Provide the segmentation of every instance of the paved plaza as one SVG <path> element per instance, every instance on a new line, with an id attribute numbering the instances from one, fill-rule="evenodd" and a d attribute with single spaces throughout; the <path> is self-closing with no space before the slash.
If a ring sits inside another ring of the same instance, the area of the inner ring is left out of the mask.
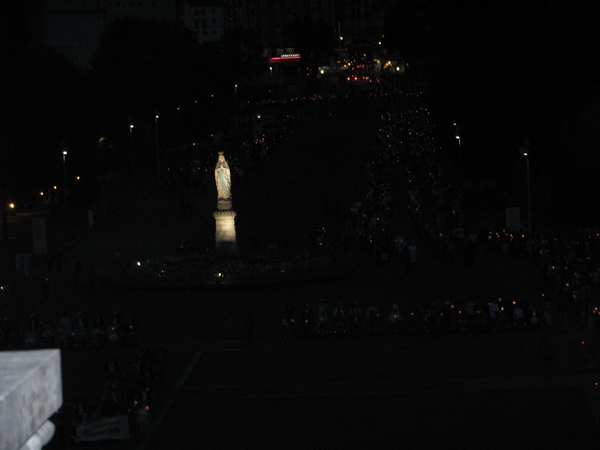
<path id="1" fill-rule="evenodd" d="M 16 278 L 13 283 L 15 307 L 22 315 L 32 312 L 57 321 L 63 312 L 84 311 L 90 318 L 97 312 L 135 314 L 140 329 L 138 346 L 113 349 L 70 349 L 63 351 L 63 382 L 66 409 L 83 395 L 89 403 L 99 403 L 105 381 L 102 364 L 112 354 L 124 367 L 148 347 L 165 347 L 170 361 L 150 424 L 126 443 L 97 444 L 90 447 L 155 449 L 176 448 L 406 448 L 497 448 L 586 449 L 600 446 L 597 416 L 598 398 L 586 369 L 584 328 L 566 332 L 544 326 L 538 331 L 440 334 L 369 335 L 282 340 L 281 323 L 285 307 L 292 304 L 298 313 L 307 301 L 314 309 L 321 297 L 332 307 L 338 302 L 378 307 L 387 315 L 395 301 L 405 313 L 428 302 L 454 301 L 475 296 L 510 296 L 536 298 L 545 290 L 538 265 L 522 257 L 502 254 L 479 254 L 473 269 L 438 260 L 416 234 L 420 257 L 411 274 L 394 257 L 388 264 L 354 253 L 356 270 L 348 277 L 278 286 L 251 286 L 179 290 L 129 290 L 101 282 L 92 294 L 84 277 L 76 278 L 67 262 L 63 275 L 52 277 L 49 303 L 38 306 L 41 290 L 36 278 Z M 239 246 L 243 247 L 302 242 L 304 235 L 321 226 L 339 234 L 348 227 L 349 211 L 360 187 L 369 147 L 375 142 L 379 104 L 365 103 L 358 114 L 323 121 L 318 111 L 304 117 L 301 128 L 232 191 Z M 65 252 L 65 262 L 79 257 L 85 267 L 112 266 L 176 252 L 180 242 L 210 243 L 214 236 L 215 193 L 211 183 L 208 190 L 193 193 L 193 218 L 183 218 L 166 188 L 157 188 L 131 205 L 127 212 L 100 224 Z M 536 349 L 544 336 L 548 336 L 555 352 L 551 380 L 545 382 Z M 393 189 L 398 204 L 407 201 L 402 169 L 398 169 Z M 400 233 L 415 234 L 400 207 L 393 220 Z M 247 346 L 247 310 L 252 308 L 256 322 L 252 343 Z M 63 244 L 57 231 L 56 245 Z"/>

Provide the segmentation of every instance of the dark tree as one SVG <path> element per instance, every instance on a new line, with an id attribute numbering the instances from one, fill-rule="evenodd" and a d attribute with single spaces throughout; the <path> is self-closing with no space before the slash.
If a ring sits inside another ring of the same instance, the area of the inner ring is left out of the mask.
<path id="1" fill-rule="evenodd" d="M 301 55 L 302 59 L 303 72 L 309 86 L 313 85 L 317 78 L 319 61 L 327 57 L 334 55 L 334 35 L 332 27 L 320 18 L 316 23 L 311 17 L 305 16 L 301 19 L 295 20 L 290 26 L 288 31 L 290 39 L 297 52 Z"/>
<path id="2" fill-rule="evenodd" d="M 154 111 L 157 110 L 164 119 L 163 124 L 182 119 L 176 111 L 181 111 L 182 105 L 210 97 L 212 84 L 211 67 L 203 63 L 200 57 L 200 47 L 191 33 L 174 25 L 160 24 L 131 17 L 126 17 L 110 23 L 102 37 L 99 49 L 92 63 L 94 80 L 102 102 L 98 106 L 108 134 L 117 142 L 127 138 L 128 120 L 132 119 L 140 130 L 145 123 L 148 133 L 154 120 Z M 163 126 L 165 133 L 169 128 Z"/>
<path id="3" fill-rule="evenodd" d="M 462 153 L 467 180 L 493 179 L 506 186 L 515 176 L 515 169 L 523 170 L 526 161 L 516 151 L 525 138 L 531 140 L 532 185 L 536 186 L 536 176 L 565 180 L 565 171 L 573 172 L 572 182 L 563 185 L 564 199 L 581 193 L 575 174 L 583 170 L 567 169 L 570 165 L 562 163 L 566 157 L 591 163 L 590 158 L 598 158 L 597 154 L 573 143 L 581 141 L 581 116 L 594 100 L 596 81 L 595 62 L 598 58 L 597 12 L 583 4 L 559 1 L 548 2 L 536 1 L 513 4 L 497 1 L 487 2 L 484 8 L 477 2 L 461 2 L 460 7 L 450 2 L 432 0 L 414 2 L 400 1 L 385 15 L 385 45 L 398 50 L 412 66 L 417 61 L 428 82 L 427 93 L 446 147 L 451 149 L 456 147 L 452 122 L 457 119 L 462 129 Z"/>
<path id="4" fill-rule="evenodd" d="M 87 112 L 90 108 L 86 103 L 88 93 L 82 73 L 63 57 L 52 50 L 38 47 L 32 40 L 27 28 L 25 10 L 20 8 L 21 2 L 5 2 L 0 17 L 7 22 L 0 27 L 8 36 L 2 42 L 1 82 L 3 87 L 2 114 L 0 138 L 2 148 L 0 165 L 5 173 L 0 176 L 6 192 L 22 201 L 33 197 L 41 190 L 62 182 L 62 160 L 60 143 L 64 138 L 74 144 L 73 148 L 79 148 L 91 127 L 89 122 L 90 116 Z"/>
<path id="5" fill-rule="evenodd" d="M 384 24 L 384 46 L 391 51 L 400 51 L 406 59 L 414 64 L 427 62 L 432 56 L 434 42 L 433 35 L 433 14 L 431 2 L 426 0 L 409 1 L 405 0 L 393 4 L 386 13 Z"/>

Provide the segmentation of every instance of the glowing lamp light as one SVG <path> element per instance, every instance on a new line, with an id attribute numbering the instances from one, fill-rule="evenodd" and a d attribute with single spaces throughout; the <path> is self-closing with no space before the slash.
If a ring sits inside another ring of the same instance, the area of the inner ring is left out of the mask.
<path id="1" fill-rule="evenodd" d="M 141 266 L 141 262 L 138 261 L 137 264 L 137 266 Z"/>
<path id="2" fill-rule="evenodd" d="M 8 206 L 10 209 L 14 209 L 16 205 L 15 204 L 14 202 L 10 202 L 8 205 Z"/>

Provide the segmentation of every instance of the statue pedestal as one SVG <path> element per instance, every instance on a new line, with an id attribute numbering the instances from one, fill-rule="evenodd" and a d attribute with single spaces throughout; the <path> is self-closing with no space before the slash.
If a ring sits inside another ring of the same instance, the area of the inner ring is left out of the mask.
<path id="1" fill-rule="evenodd" d="M 237 250 L 235 224 L 236 211 L 228 210 L 220 210 L 213 213 L 213 217 L 215 218 L 215 227 L 216 231 L 215 236 L 215 249 L 218 257 L 231 257 L 237 255 Z"/>
<path id="2" fill-rule="evenodd" d="M 217 205 L 217 209 L 220 211 L 230 211 L 232 208 L 232 203 L 231 199 L 227 200 L 223 200 L 219 199 Z"/>

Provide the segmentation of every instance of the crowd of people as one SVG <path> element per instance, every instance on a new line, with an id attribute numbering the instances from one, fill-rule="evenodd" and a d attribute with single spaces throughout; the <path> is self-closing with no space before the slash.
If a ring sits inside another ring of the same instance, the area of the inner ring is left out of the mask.
<path id="1" fill-rule="evenodd" d="M 213 171 L 218 152 L 223 151 L 230 167 L 233 180 L 236 185 L 254 171 L 256 167 L 299 127 L 301 119 L 285 110 L 286 102 L 281 100 L 271 104 L 268 114 L 261 114 L 257 112 L 256 105 L 251 110 L 249 106 L 236 117 L 236 129 L 226 139 L 219 135 L 212 144 L 196 154 L 195 160 L 185 164 L 172 164 L 167 173 L 167 184 L 172 195 L 178 195 L 182 201 L 189 200 L 183 196 L 187 188 L 198 190 L 206 190 L 214 178 Z"/>
<path id="2" fill-rule="evenodd" d="M 359 195 L 351 209 L 352 227 L 347 239 L 355 243 L 359 249 L 379 261 L 386 262 L 393 256 L 403 263 L 409 273 L 416 259 L 416 240 L 432 249 L 434 257 L 452 264 L 462 260 L 463 267 L 467 269 L 474 267 L 476 257 L 484 257 L 491 253 L 502 253 L 519 258 L 526 258 L 539 265 L 548 289 L 536 299 L 518 298 L 500 306 L 496 317 L 492 318 L 489 309 L 502 300 L 474 300 L 474 317 L 458 305 L 436 305 L 426 302 L 421 311 L 411 311 L 406 322 L 422 323 L 415 329 L 430 329 L 431 319 L 443 329 L 457 329 L 450 325 L 453 314 L 467 314 L 459 329 L 512 329 L 514 323 L 525 322 L 529 327 L 542 318 L 549 324 L 553 314 L 562 328 L 569 329 L 578 323 L 594 330 L 598 330 L 600 306 L 600 230 L 585 228 L 571 232 L 559 229 L 529 232 L 523 225 L 513 229 L 493 225 L 477 215 L 477 211 L 463 211 L 462 184 L 447 162 L 442 161 L 440 147 L 435 138 L 436 126 L 430 119 L 430 112 L 415 93 L 405 93 L 405 105 L 380 114 L 379 140 L 370 150 Z M 400 201 L 392 196 L 398 173 L 404 173 L 406 200 Z M 411 229 L 394 229 L 393 216 L 406 215 Z M 522 315 L 522 320 L 514 318 L 513 314 Z"/>
<path id="3" fill-rule="evenodd" d="M 320 299 L 315 307 L 306 302 L 299 312 L 291 304 L 286 307 L 282 321 L 282 334 L 284 339 L 335 336 L 357 336 L 423 334 L 483 332 L 532 331 L 551 328 L 554 323 L 553 311 L 549 302 L 542 297 L 541 301 L 519 298 L 513 295 L 508 298 L 473 298 L 463 304 L 447 301 L 440 303 L 429 302 L 418 308 L 411 309 L 406 313 L 402 311 L 398 303 L 392 303 L 389 310 L 384 311 L 377 306 L 364 306 L 356 300 L 346 307 L 340 302 L 330 307 L 324 299 Z"/>
<path id="4" fill-rule="evenodd" d="M 125 348 L 139 348 L 137 317 L 133 311 L 127 318 L 119 311 L 112 311 L 106 316 L 101 310 L 89 315 L 81 311 L 70 313 L 64 310 L 56 324 L 42 313 L 31 313 L 25 318 L 18 317 L 5 308 L 0 327 L 0 351 L 28 350 L 58 348 L 64 351 L 93 351 L 98 357 L 98 369 L 104 371 L 105 381 L 101 398 L 93 398 L 83 395 L 73 404 L 62 408 L 52 418 L 57 426 L 58 439 L 65 443 L 71 442 L 76 433 L 77 428 L 101 418 L 126 414 L 130 430 L 141 429 L 150 422 L 152 412 L 158 407 L 158 396 L 167 366 L 168 356 L 164 348 L 160 346 L 156 349 L 148 347 L 140 353 L 129 357 L 129 361 L 124 360 L 126 354 L 121 350 Z M 107 358 L 102 364 L 102 356 L 108 354 Z"/>
<path id="5" fill-rule="evenodd" d="M 147 347 L 141 354 L 137 355 L 127 364 L 122 364 L 116 356 L 109 356 L 103 365 L 106 381 L 98 412 L 101 417 L 128 414 L 130 429 L 146 426 L 150 421 L 152 412 L 158 407 L 159 398 L 157 394 L 162 386 L 168 363 L 168 356 L 164 347 L 161 346 L 157 349 Z"/>
<path id="6" fill-rule="evenodd" d="M 114 355 L 109 356 L 102 365 L 105 379 L 101 398 L 90 398 L 82 393 L 67 411 L 63 407 L 51 418 L 56 425 L 57 440 L 64 445 L 69 445 L 75 440 L 81 439 L 81 433 L 77 432 L 80 427 L 85 427 L 99 419 L 120 416 L 126 417 L 129 431 L 142 430 L 150 423 L 153 413 L 159 406 L 159 393 L 162 387 L 168 363 L 168 356 L 166 350 L 162 346 L 157 349 L 148 347 L 140 354 L 136 354 L 125 361 Z"/>
<path id="7" fill-rule="evenodd" d="M 419 117 L 411 117 L 410 124 L 421 124 L 407 129 L 402 127 L 403 120 L 396 121 L 400 130 L 404 130 L 404 139 L 409 136 L 408 144 L 403 151 L 406 170 L 410 186 L 408 211 L 416 233 L 434 249 L 434 254 L 443 260 L 453 264 L 461 254 L 464 268 L 473 268 L 476 254 L 482 257 L 489 253 L 501 253 L 519 258 L 526 258 L 539 265 L 546 284 L 546 290 L 533 307 L 544 309 L 549 315 L 552 308 L 563 327 L 568 329 L 577 323 L 596 330 L 599 304 L 598 288 L 600 277 L 600 232 L 587 228 L 568 232 L 560 229 L 531 231 L 520 225 L 513 228 L 495 226 L 478 217 L 476 211 L 463 211 L 461 183 L 441 170 L 443 165 L 439 159 L 439 147 L 435 143 L 433 133 L 435 126 L 429 123 L 426 108 L 419 108 Z M 527 299 L 517 299 L 517 304 L 526 312 L 532 302 Z"/>
<path id="8" fill-rule="evenodd" d="M 48 318 L 40 316 L 34 312 L 30 313 L 28 317 L 17 317 L 6 308 L 0 327 L 0 350 L 15 350 L 52 348 L 69 349 L 116 348 L 138 345 L 138 326 L 135 313 L 131 313 L 130 317 L 126 318 L 120 312 L 112 311 L 106 319 L 102 312 L 98 311 L 90 317 L 80 311 L 73 313 L 63 312 L 57 323 Z"/>
<path id="9" fill-rule="evenodd" d="M 569 329 L 578 320 L 590 329 L 597 329 L 600 315 L 598 296 L 600 284 L 600 230 L 583 229 L 574 235 L 489 226 L 475 219 L 462 206 L 460 184 L 444 170 L 428 109 L 419 101 L 417 93 L 404 93 L 405 108 L 381 112 L 378 142 L 370 148 L 359 195 L 351 210 L 351 229 L 345 238 L 345 244 L 351 242 L 364 253 L 384 262 L 396 257 L 410 271 L 417 258 L 415 238 L 432 247 L 436 256 L 452 264 L 461 257 L 465 268 L 473 267 L 476 256 L 486 252 L 501 252 L 529 259 L 539 266 L 548 291 L 537 298 L 483 296 L 465 300 L 463 304 L 449 301 L 437 303 L 426 300 L 420 308 L 403 309 L 398 303 L 391 303 L 388 310 L 353 302 L 328 304 L 321 298 L 315 306 L 307 303 L 298 308 L 287 306 L 282 322 L 282 334 L 285 339 L 319 336 L 348 336 L 509 331 L 522 331 L 559 326 Z M 14 317 L 6 307 L 0 325 L 0 350 L 47 348 L 75 349 L 114 348 L 138 345 L 138 324 L 134 313 L 127 318 L 113 310 L 106 319 L 101 311 L 89 315 L 81 311 L 63 312 L 58 323 L 34 313 L 24 317 Z M 138 358 L 123 366 L 116 356 L 108 357 L 103 366 L 107 380 L 99 408 L 101 415 L 129 414 L 132 427 L 146 423 L 156 405 L 156 397 L 167 363 L 166 351 L 146 349 Z M 298 127 L 299 118 L 286 114 L 272 114 L 259 120 L 249 106 L 238 120 L 239 141 L 227 143 L 225 149 L 233 176 L 243 180 L 287 136 Z M 177 187 L 186 183 L 205 189 L 211 181 L 216 154 L 209 154 L 205 160 L 196 162 L 170 179 L 175 193 L 180 191 Z M 291 104 L 303 105 L 312 102 L 330 106 L 342 100 L 332 97 L 309 97 L 267 102 L 271 112 Z M 406 204 L 392 196 L 398 170 L 404 170 L 407 196 Z M 84 423 L 90 419 L 89 406 L 82 398 L 74 407 L 76 423 Z M 410 230 L 394 230 L 394 213 L 407 214 L 414 228 Z M 328 239 L 324 230 L 319 230 L 311 241 L 318 247 L 326 245 Z M 9 282 L 1 284 L 2 304 L 9 304 Z M 30 265 L 25 255 L 16 262 L 18 270 L 29 271 Z M 182 214 L 190 207 L 183 203 Z"/>

